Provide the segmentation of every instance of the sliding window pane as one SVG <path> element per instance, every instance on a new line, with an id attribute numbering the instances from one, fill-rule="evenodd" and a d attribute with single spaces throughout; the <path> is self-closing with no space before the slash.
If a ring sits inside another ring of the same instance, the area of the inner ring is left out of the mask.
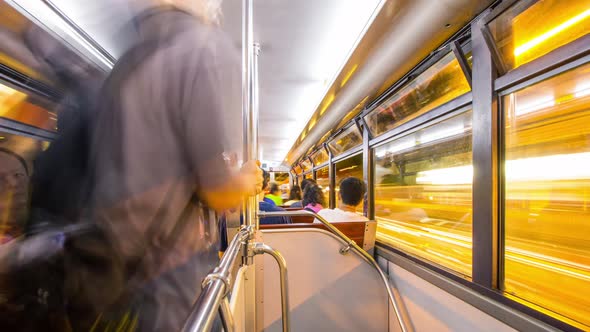
<path id="1" fill-rule="evenodd" d="M 316 180 L 317 184 L 321 187 L 324 194 L 324 199 L 326 206 L 324 207 L 329 207 L 329 192 L 330 188 L 329 173 L 329 167 L 324 167 L 322 168 L 317 170 L 316 173 Z"/>
<path id="2" fill-rule="evenodd" d="M 329 142 L 328 144 L 332 151 L 335 157 L 361 144 L 362 142 L 362 136 L 357 127 L 358 126 L 353 125 L 346 129 Z"/>
<path id="3" fill-rule="evenodd" d="M 590 32 L 590 0 L 541 0 L 537 1 L 519 1 L 505 12 L 490 23 L 489 27 L 507 69 L 512 69 L 538 58 L 557 48 L 585 35 Z"/>
<path id="4" fill-rule="evenodd" d="M 301 163 L 301 165 L 304 173 L 308 171 L 312 168 L 311 161 L 307 158 L 305 158 Z"/>
<path id="5" fill-rule="evenodd" d="M 552 312 L 566 317 L 583 325 L 583 329 L 590 329 L 590 208 L 590 63 L 578 68 L 506 96 L 502 99 L 506 130 L 505 137 L 505 281 L 504 288 L 506 292 Z"/>
<path id="6" fill-rule="evenodd" d="M 361 180 L 365 179 L 364 178 L 363 171 L 363 153 L 354 156 L 341 161 L 337 162 L 335 166 L 336 170 L 335 177 L 336 189 L 336 207 L 338 206 L 339 198 L 338 191 L 339 193 L 339 185 L 342 180 L 348 177 L 355 177 Z M 364 212 L 364 203 L 363 206 L 359 206 L 357 213 L 363 216 Z"/>
<path id="7" fill-rule="evenodd" d="M 318 166 L 323 164 L 328 161 L 329 157 L 325 149 L 323 148 L 320 149 L 312 155 L 312 159 L 314 163 L 314 165 Z"/>
<path id="8" fill-rule="evenodd" d="M 403 137 L 375 149 L 375 200 L 376 218 L 378 222 L 377 235 L 378 240 L 413 255 L 423 258 L 466 276 L 471 276 L 472 256 L 472 148 L 471 133 L 472 113 L 469 111 Z"/>
<path id="9" fill-rule="evenodd" d="M 465 93 L 470 91 L 470 87 L 454 54 L 451 52 L 445 56 L 385 101 L 365 117 L 365 119 L 373 135 L 377 136 L 437 107 Z"/>

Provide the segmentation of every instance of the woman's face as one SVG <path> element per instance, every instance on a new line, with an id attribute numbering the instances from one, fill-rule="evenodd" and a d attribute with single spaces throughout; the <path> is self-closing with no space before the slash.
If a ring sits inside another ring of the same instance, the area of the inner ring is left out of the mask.
<path id="1" fill-rule="evenodd" d="M 10 154 L 0 151 L 0 235 L 9 232 L 20 231 L 26 218 L 28 210 L 28 204 L 29 194 L 28 190 L 29 184 L 29 177 L 25 168 L 20 161 Z"/>

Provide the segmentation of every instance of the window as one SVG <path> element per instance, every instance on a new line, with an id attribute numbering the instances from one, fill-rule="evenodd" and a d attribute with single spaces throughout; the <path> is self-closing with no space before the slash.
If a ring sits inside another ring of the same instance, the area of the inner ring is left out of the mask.
<path id="1" fill-rule="evenodd" d="M 505 126 L 505 279 L 504 288 L 505 292 L 541 307 L 564 316 L 583 325 L 582 329 L 590 329 L 590 318 L 588 311 L 590 304 L 590 241 L 590 63 L 578 68 L 502 97 Z"/>
<path id="2" fill-rule="evenodd" d="M 589 33 L 590 29 L 590 0 L 565 1 L 561 0 L 541 0 L 537 1 L 519 1 L 509 9 L 491 22 L 488 26 L 496 42 L 497 47 L 507 70 L 515 68 L 542 56 L 553 50 Z"/>
<path id="3" fill-rule="evenodd" d="M 27 124 L 32 126 L 50 131 L 57 131 L 57 115 L 47 110 L 54 109 L 53 105 L 20 91 L 0 83 L 0 117 L 5 118 Z"/>
<path id="4" fill-rule="evenodd" d="M 468 111 L 390 142 L 375 149 L 375 210 L 378 223 L 377 234 L 378 240 L 409 253 L 426 259 L 466 276 L 471 276 L 472 256 L 472 180 L 473 175 L 471 129 L 472 112 Z"/>
<path id="5" fill-rule="evenodd" d="M 336 170 L 335 174 L 336 192 L 336 199 L 338 203 L 339 198 L 338 194 L 339 188 L 339 184 L 344 178 L 351 177 L 355 177 L 361 180 L 364 178 L 363 173 L 363 153 L 354 156 L 341 161 L 337 162 L 335 166 Z M 364 204 L 356 211 L 361 215 L 363 215 L 364 209 Z M 335 206 L 338 206 L 337 202 Z"/>
<path id="6" fill-rule="evenodd" d="M 324 194 L 324 199 L 326 206 L 324 207 L 329 207 L 329 194 L 330 188 L 329 171 L 329 167 L 324 167 L 322 168 L 317 170 L 316 173 L 316 180 L 317 184 L 321 187 Z"/>
<path id="7" fill-rule="evenodd" d="M 352 124 L 352 126 L 346 129 L 331 140 L 328 144 L 334 156 L 337 156 L 348 150 L 349 150 L 361 144 L 363 139 L 361 134 L 356 126 Z"/>
<path id="8" fill-rule="evenodd" d="M 329 157 L 327 153 L 324 148 L 320 148 L 320 149 L 313 154 L 312 153 L 312 158 L 314 165 L 318 166 L 323 164 L 328 161 Z"/>
<path id="9" fill-rule="evenodd" d="M 299 176 L 303 171 L 304 170 L 300 167 L 302 166 L 297 165 L 293 168 L 295 173 L 295 174 Z"/>
<path id="10" fill-rule="evenodd" d="M 289 184 L 290 178 L 289 173 L 287 172 L 274 172 L 274 182 L 278 183 L 279 184 Z"/>
<path id="11" fill-rule="evenodd" d="M 437 107 L 471 90 L 470 86 L 461 69 L 459 63 L 452 52 L 444 57 L 386 100 L 374 110 L 364 117 L 372 134 L 377 136 Z"/>
<path id="12" fill-rule="evenodd" d="M 33 170 L 33 163 L 37 155 L 49 146 L 48 142 L 37 140 L 32 138 L 4 133 L 0 132 L 0 245 L 11 239 L 23 235 L 25 224 L 29 213 L 30 187 L 30 181 Z"/>
<path id="13" fill-rule="evenodd" d="M 306 157 L 301 161 L 301 165 L 303 170 L 303 172 L 305 172 L 309 171 L 312 167 L 311 161 Z"/>

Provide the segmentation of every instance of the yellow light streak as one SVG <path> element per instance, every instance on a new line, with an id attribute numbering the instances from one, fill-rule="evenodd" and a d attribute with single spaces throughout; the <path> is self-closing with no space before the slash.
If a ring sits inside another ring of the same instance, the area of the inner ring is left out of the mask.
<path id="1" fill-rule="evenodd" d="M 514 49 L 514 55 L 517 57 L 521 55 L 534 48 L 567 29 L 577 24 L 586 18 L 590 17 L 590 9 L 588 9 L 548 31 L 519 46 Z"/>
<path id="2" fill-rule="evenodd" d="M 354 74 L 358 67 L 358 64 L 355 64 L 347 73 L 345 77 L 343 79 L 340 85 L 340 87 L 343 87 L 349 80 L 353 74 Z"/>

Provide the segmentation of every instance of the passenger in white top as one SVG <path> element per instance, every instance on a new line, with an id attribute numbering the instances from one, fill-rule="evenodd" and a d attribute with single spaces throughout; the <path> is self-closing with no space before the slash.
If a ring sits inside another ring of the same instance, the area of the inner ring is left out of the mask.
<path id="1" fill-rule="evenodd" d="M 342 180 L 340 184 L 338 208 L 332 209 L 323 209 L 317 213 L 329 222 L 363 221 L 367 221 L 368 219 L 362 215 L 356 213 L 357 207 L 362 203 L 365 192 L 365 185 L 359 178 L 349 177 Z M 320 221 L 316 219 L 314 222 L 319 223 Z"/>

